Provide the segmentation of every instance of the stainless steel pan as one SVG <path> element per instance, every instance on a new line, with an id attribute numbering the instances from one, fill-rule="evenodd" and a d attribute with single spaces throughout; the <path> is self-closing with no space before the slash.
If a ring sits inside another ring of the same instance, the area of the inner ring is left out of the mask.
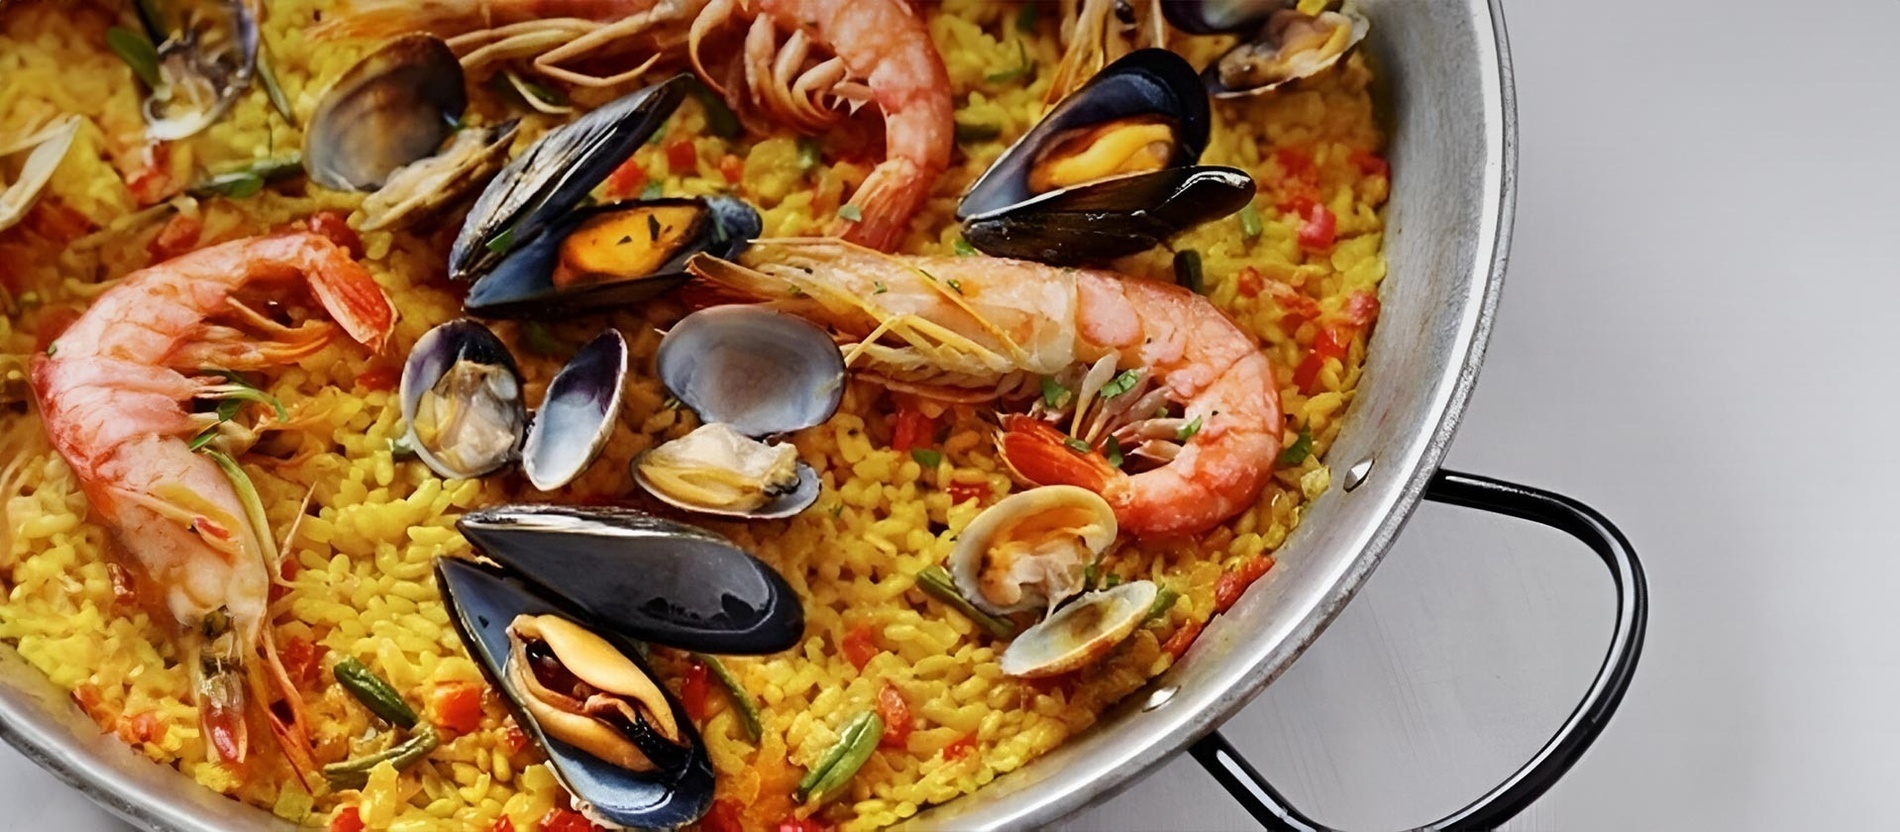
<path id="1" fill-rule="evenodd" d="M 1206 630 L 1182 661 L 1079 738 L 979 791 L 917 817 L 921 827 L 1021 829 L 1053 821 L 1119 789 L 1183 748 L 1190 749 L 1262 823 L 1277 830 L 1322 828 L 1289 807 L 1214 730 L 1297 659 L 1363 583 L 1421 499 L 1436 499 L 1546 522 L 1583 539 L 1611 568 L 1618 591 L 1617 634 L 1585 701 L 1539 754 L 1509 781 L 1434 827 L 1489 827 L 1504 821 L 1544 791 L 1588 746 L 1619 702 L 1640 651 L 1645 616 L 1643 578 L 1634 555 L 1612 525 L 1585 506 L 1546 492 L 1437 470 L 1478 372 L 1504 274 L 1514 196 L 1515 126 L 1509 61 L 1501 9 L 1485 0 L 1361 0 L 1374 22 L 1367 46 L 1384 72 L 1383 100 L 1394 176 L 1386 245 L 1390 268 L 1367 369 L 1339 439 L 1329 453 L 1336 487 L 1314 502 L 1298 530 L 1276 555 L 1278 566 Z M 216 796 L 105 736 L 58 690 L 8 648 L 0 648 L 0 737 L 96 801 L 143 827 L 188 830 L 291 828 L 263 812 Z"/>

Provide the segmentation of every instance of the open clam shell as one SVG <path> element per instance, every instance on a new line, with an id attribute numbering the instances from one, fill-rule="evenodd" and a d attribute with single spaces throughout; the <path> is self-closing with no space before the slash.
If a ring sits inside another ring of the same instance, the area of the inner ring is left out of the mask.
<path id="1" fill-rule="evenodd" d="M 0 162 L 5 162 L 5 157 L 25 153 L 17 173 L 0 193 L 0 232 L 21 221 L 46 186 L 71 147 L 83 119 L 79 116 L 70 114 L 56 119 L 45 127 L 13 145 L 0 147 Z M 0 169 L 0 184 L 10 181 L 4 169 Z"/>
<path id="2" fill-rule="evenodd" d="M 509 505 L 464 514 L 457 527 L 477 551 L 599 626 L 625 636 L 677 648 L 721 654 L 764 654 L 789 649 L 803 637 L 804 613 L 796 593 L 776 571 L 712 532 L 624 508 L 539 505 Z"/>
<path id="3" fill-rule="evenodd" d="M 676 287 L 691 278 L 684 265 L 695 254 L 706 253 L 723 258 L 735 258 L 763 229 L 758 211 L 741 200 L 723 195 L 699 198 L 627 201 L 578 210 L 553 224 L 531 242 L 515 250 L 473 283 L 464 306 L 469 314 L 495 319 L 585 314 L 644 301 Z"/>
<path id="4" fill-rule="evenodd" d="M 1267 93 L 1304 78 L 1312 77 L 1334 66 L 1362 42 L 1369 31 L 1369 19 L 1349 5 L 1309 15 L 1296 9 L 1282 9 L 1271 14 L 1254 37 L 1242 41 L 1208 66 L 1202 76 L 1210 94 L 1217 98 L 1230 99 Z"/>
<path id="5" fill-rule="evenodd" d="M 451 249 L 448 266 L 452 279 L 468 279 L 493 269 L 509 251 L 530 242 L 568 213 L 664 123 L 685 97 L 691 75 L 680 75 L 628 94 L 541 136 L 490 182 L 471 209 Z"/>
<path id="6" fill-rule="evenodd" d="M 1158 587 L 1152 581 L 1139 580 L 1121 584 L 1111 589 L 1086 593 L 1019 635 L 1006 648 L 1000 660 L 1000 668 L 1009 676 L 1034 678 L 1058 675 L 1079 669 L 1101 658 L 1116 645 L 1130 636 L 1144 619 L 1158 594 Z"/>
<path id="7" fill-rule="evenodd" d="M 714 792 L 714 774 L 702 742 L 683 707 L 661 685 L 657 692 L 668 708 L 682 738 L 680 754 L 659 771 L 637 772 L 605 761 L 573 745 L 551 736 L 531 714 L 519 687 L 508 680 L 509 657 L 515 646 L 508 631 L 519 616 L 564 615 L 561 609 L 521 583 L 464 560 L 442 559 L 436 563 L 436 575 L 458 633 L 497 689 L 502 691 L 517 719 L 546 752 L 554 775 L 574 797 L 577 809 L 594 822 L 624 828 L 671 829 L 696 821 L 710 808 Z M 609 632 L 598 633 L 628 662 L 651 678 L 630 642 Z"/>
<path id="8" fill-rule="evenodd" d="M 155 141 L 171 141 L 196 135 L 220 118 L 248 88 L 257 68 L 258 28 L 252 5 L 242 0 L 206 0 L 190 4 L 170 21 L 160 21 L 141 15 L 149 26 L 175 23 L 175 28 L 150 32 L 155 40 L 161 84 L 142 103 L 142 113 L 147 124 L 146 137 Z"/>
<path id="9" fill-rule="evenodd" d="M 445 42 L 429 34 L 415 33 L 396 38 L 362 59 L 337 79 L 323 95 L 308 122 L 304 138 L 304 162 L 311 180 L 335 190 L 368 191 L 380 188 L 395 171 L 430 156 L 449 138 L 468 104 L 464 75 L 460 62 Z"/>
<path id="10" fill-rule="evenodd" d="M 723 422 L 744 435 L 757 438 L 799 430 L 824 423 L 835 413 L 842 399 L 845 370 L 842 355 L 832 338 L 822 329 L 800 318 L 747 304 L 706 308 L 680 319 L 662 339 L 654 361 L 662 383 L 705 422 Z"/>
<path id="11" fill-rule="evenodd" d="M 492 473 L 515 461 L 527 428 L 528 419 L 518 369 L 507 347 L 488 328 L 470 319 L 458 319 L 435 327 L 418 340 L 403 370 L 399 391 L 401 410 L 407 429 L 405 441 L 431 470 L 446 478 L 472 478 Z"/>
<path id="12" fill-rule="evenodd" d="M 526 434 L 521 456 L 523 470 L 533 487 L 549 492 L 572 481 L 590 466 L 611 435 L 618 418 L 629 360 L 626 340 L 617 330 L 609 329 L 581 348 L 548 384 L 544 400 Z"/>

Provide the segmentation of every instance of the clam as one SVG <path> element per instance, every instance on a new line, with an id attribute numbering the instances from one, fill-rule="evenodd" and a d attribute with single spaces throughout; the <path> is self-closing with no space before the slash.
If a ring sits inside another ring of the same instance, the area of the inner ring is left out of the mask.
<path id="1" fill-rule="evenodd" d="M 141 16 L 155 41 L 160 82 L 143 102 L 142 112 L 147 123 L 146 137 L 156 141 L 180 140 L 198 133 L 220 118 L 248 88 L 257 69 L 258 31 L 252 5 L 244 0 L 198 0 L 177 5 L 167 21 L 142 11 Z"/>
<path id="2" fill-rule="evenodd" d="M 557 779 L 573 796 L 576 809 L 595 823 L 612 828 L 676 828 L 697 820 L 710 808 L 715 783 L 710 761 L 685 711 L 641 663 L 632 645 L 619 635 L 591 632 L 539 593 L 493 570 L 461 560 L 441 559 L 435 573 L 459 635 L 531 737 L 541 746 Z"/>
<path id="3" fill-rule="evenodd" d="M 488 328 L 465 318 L 435 327 L 418 340 L 400 378 L 399 397 L 403 418 L 408 426 L 407 443 L 430 469 L 447 478 L 471 478 L 490 474 L 516 461 L 528 420 L 519 373 L 509 349 Z"/>
<path id="4" fill-rule="evenodd" d="M 1051 609 L 1083 590 L 1086 570 L 1116 539 L 1118 528 L 1111 506 L 1097 493 L 1076 486 L 1057 485 L 1034 488 L 1011 495 L 986 509 L 960 532 L 949 560 L 950 571 L 960 593 L 981 610 L 998 616 L 1040 608 Z"/>
<path id="5" fill-rule="evenodd" d="M 809 506 L 821 492 L 817 474 L 810 466 L 797 460 L 795 449 L 762 440 L 824 423 L 836 411 L 843 395 L 844 363 L 836 344 L 825 331 L 804 320 L 755 306 L 739 305 L 705 309 L 682 318 L 663 338 L 655 358 L 659 378 L 678 399 L 697 413 L 704 424 L 690 434 L 660 446 L 634 461 L 635 482 L 654 496 L 675 507 L 717 515 L 757 519 L 789 517 Z"/>
<path id="6" fill-rule="evenodd" d="M 539 505 L 510 505 L 470 512 L 458 520 L 457 527 L 477 552 L 604 629 L 629 637 L 679 648 L 721 654 L 764 654 L 791 648 L 803 637 L 803 611 L 795 592 L 776 571 L 712 532 L 624 508 Z"/>
<path id="7" fill-rule="evenodd" d="M 1146 617 L 1158 594 L 1158 588 L 1152 581 L 1138 580 L 1118 585 L 1110 589 L 1085 593 L 1015 638 L 1004 651 L 1000 660 L 1001 669 L 1009 676 L 1034 678 L 1057 675 L 1078 669 L 1098 660 L 1133 633 Z"/>
<path id="8" fill-rule="evenodd" d="M 511 646 L 505 676 L 513 693 L 547 737 L 562 741 L 620 768 L 637 772 L 652 772 L 675 766 L 687 755 L 679 723 L 659 686 L 627 655 L 600 636 L 559 615 L 518 614 L 506 629 Z"/>
<path id="9" fill-rule="evenodd" d="M 1337 4 L 1309 15 L 1287 2 L 1248 2 L 1239 0 L 1164 3 L 1164 14 L 1177 28 L 1199 34 L 1254 32 L 1207 67 L 1202 78 L 1214 97 L 1233 98 L 1269 92 L 1291 82 L 1312 76 L 1333 66 L 1363 40 L 1369 29 L 1369 20 L 1349 4 Z"/>
<path id="10" fill-rule="evenodd" d="M 1109 259 L 1148 249 L 1189 228 L 1240 210 L 1255 194 L 1251 176 L 1233 168 L 1195 165 L 1208 140 L 1210 120 L 1208 95 L 1195 71 L 1181 57 L 1162 49 L 1142 49 L 1115 61 L 1067 98 L 998 158 L 961 199 L 957 214 L 969 243 L 986 253 L 1063 264 Z"/>
<path id="11" fill-rule="evenodd" d="M 44 127 L 14 143 L 0 146 L 0 182 L 8 183 L 0 193 L 0 230 L 5 230 L 21 220 L 50 181 L 53 174 L 70 149 L 82 120 L 78 115 L 67 115 L 56 119 Z M 16 167 L 10 168 L 5 165 L 8 158 L 23 155 Z"/>
<path id="12" fill-rule="evenodd" d="M 532 486 L 549 492 L 575 479 L 592 463 L 611 435 L 621 404 L 622 384 L 628 369 L 628 348 L 622 334 L 610 328 L 580 349 L 548 384 L 545 398 L 527 433 L 522 450 L 522 467 Z"/>
<path id="13" fill-rule="evenodd" d="M 422 218 L 450 206 L 484 182 L 503 166 L 517 128 L 516 120 L 486 127 L 457 128 L 468 104 L 461 62 L 443 41 L 428 34 L 409 34 L 392 40 L 351 67 L 324 94 L 306 127 L 304 161 L 312 180 L 331 189 L 375 192 L 363 202 L 364 230 L 375 230 Z"/>
<path id="14" fill-rule="evenodd" d="M 471 209 L 451 249 L 448 265 L 452 279 L 466 279 L 488 272 L 517 247 L 533 242 L 541 233 L 565 217 L 664 123 L 685 96 L 692 77 L 680 75 L 628 94 L 543 135 L 491 180 Z"/>
<path id="15" fill-rule="evenodd" d="M 472 315 L 498 318 L 578 314 L 640 302 L 676 287 L 691 279 L 684 265 L 695 254 L 706 253 L 723 258 L 736 257 L 763 229 L 758 211 L 735 197 L 714 196 L 688 199 L 658 199 L 620 202 L 575 211 L 503 259 L 471 286 L 464 309 Z"/>
<path id="16" fill-rule="evenodd" d="M 533 486 L 543 490 L 559 488 L 584 471 L 598 455 L 616 423 L 628 361 L 626 341 L 616 330 L 607 330 L 577 352 L 550 382 L 540 411 L 530 423 L 517 366 L 506 345 L 481 323 L 465 318 L 439 325 L 418 340 L 403 371 L 398 397 L 407 429 L 404 441 L 431 470 L 446 478 L 472 478 L 496 473 L 519 461 Z"/>

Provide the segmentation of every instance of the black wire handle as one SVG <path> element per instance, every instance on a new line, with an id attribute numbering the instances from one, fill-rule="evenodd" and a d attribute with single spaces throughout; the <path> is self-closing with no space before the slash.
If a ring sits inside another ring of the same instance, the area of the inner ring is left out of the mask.
<path id="1" fill-rule="evenodd" d="M 1597 738 L 1617 708 L 1631 680 L 1642 647 L 1647 619 L 1647 588 L 1641 564 L 1625 537 L 1599 512 L 1569 497 L 1530 487 L 1479 476 L 1439 470 L 1425 492 L 1425 499 L 1534 521 L 1568 533 L 1594 549 L 1611 572 L 1618 598 L 1614 635 L 1601 668 L 1581 703 L 1537 754 L 1498 787 L 1456 812 L 1420 829 L 1493 829 L 1521 812 L 1555 783 Z M 1190 753 L 1262 825 L 1273 832 L 1331 832 L 1329 828 L 1294 809 L 1217 730 L 1191 746 Z"/>

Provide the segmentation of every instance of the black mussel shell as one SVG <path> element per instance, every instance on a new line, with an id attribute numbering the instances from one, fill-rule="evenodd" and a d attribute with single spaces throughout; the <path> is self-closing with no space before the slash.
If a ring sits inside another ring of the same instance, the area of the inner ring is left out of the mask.
<path id="1" fill-rule="evenodd" d="M 1158 171 L 1113 179 L 1046 194 L 1019 210 L 965 221 L 963 233 L 973 246 L 991 255 L 1067 265 L 1111 259 L 1147 250 L 1196 225 L 1238 212 L 1251 201 L 1257 190 L 1251 176 L 1240 170 L 1217 166 L 1199 166 Z"/>
<path id="2" fill-rule="evenodd" d="M 155 141 L 179 140 L 197 134 L 221 118 L 247 90 L 256 72 L 260 37 L 254 6 L 244 0 L 207 0 L 194 5 L 190 14 L 171 14 L 161 21 L 155 10 L 141 10 L 139 14 L 156 44 L 157 67 L 162 80 L 160 89 L 150 91 L 140 109 L 147 125 L 146 138 Z M 151 27 L 177 27 L 161 31 Z"/>
<path id="3" fill-rule="evenodd" d="M 656 371 L 665 387 L 707 422 L 724 422 L 741 434 L 756 438 L 795 431 L 824 423 L 836 412 L 842 398 L 845 369 L 840 349 L 825 331 L 804 319 L 752 305 L 729 305 L 700 310 L 677 321 L 662 340 L 655 356 Z"/>
<path id="4" fill-rule="evenodd" d="M 562 741 L 549 738 L 531 718 L 507 682 L 505 669 L 512 646 L 506 630 L 517 615 L 563 614 L 561 610 L 525 586 L 486 567 L 455 559 L 438 559 L 436 576 L 458 632 L 493 684 L 505 696 L 515 716 L 547 753 L 554 773 L 591 819 L 639 829 L 676 829 L 699 819 L 711 807 L 716 779 L 701 739 L 681 704 L 660 684 L 687 743 L 682 747 L 655 737 L 637 744 L 662 770 L 640 774 L 608 764 Z M 609 631 L 599 633 L 652 677 L 631 643 Z"/>
<path id="5" fill-rule="evenodd" d="M 528 419 L 517 365 L 505 344 L 483 324 L 463 317 L 435 327 L 418 340 L 404 366 L 398 396 L 407 431 L 405 441 L 431 470 L 446 478 L 468 478 L 488 475 L 516 461 L 528 424 Z M 480 411 L 493 417 L 489 424 L 512 435 L 512 444 L 488 449 L 485 453 L 469 456 L 472 450 L 465 447 L 452 453 L 437 442 L 424 441 L 414 429 L 421 399 L 447 373 L 460 366 L 477 369 L 473 377 L 488 380 L 476 390 L 486 399 L 492 394 L 492 407 Z"/>
<path id="6" fill-rule="evenodd" d="M 626 95 L 540 137 L 493 179 L 476 201 L 451 249 L 448 267 L 453 279 L 468 279 L 495 266 L 507 252 L 530 241 L 569 212 L 662 125 L 686 96 L 692 76 L 682 74 Z"/>
<path id="7" fill-rule="evenodd" d="M 1218 34 L 1256 30 L 1273 12 L 1296 5 L 1292 0 L 1170 0 L 1161 4 L 1164 18 L 1177 29 L 1192 34 Z"/>
<path id="8" fill-rule="evenodd" d="M 1210 132 L 1210 102 L 1197 72 L 1182 57 L 1163 49 L 1137 50 L 1108 65 L 1074 93 L 1065 98 L 1007 151 L 974 183 L 958 204 L 958 220 L 986 219 L 1006 211 L 1013 211 L 1032 199 L 1028 176 L 1042 148 L 1051 140 L 1075 130 L 1133 117 L 1155 115 L 1166 117 L 1176 125 L 1175 153 L 1169 167 L 1193 165 L 1205 148 Z"/>
<path id="9" fill-rule="evenodd" d="M 628 347 L 622 334 L 610 328 L 584 346 L 561 368 L 547 386 L 545 397 L 529 429 L 521 453 L 523 470 L 534 488 L 548 492 L 565 485 L 588 468 L 610 436 L 620 411 L 622 387 L 628 368 Z"/>
<path id="10" fill-rule="evenodd" d="M 691 279 L 685 265 L 692 255 L 703 252 L 732 260 L 762 233 L 762 219 L 754 208 L 736 197 L 714 196 L 699 198 L 670 198 L 619 202 L 575 211 L 553 224 L 532 241 L 509 254 L 473 284 L 463 306 L 467 313 L 486 318 L 544 318 L 592 313 L 642 302 L 679 286 Z M 682 239 L 672 257 L 646 275 L 557 287 L 552 278 L 560 262 L 563 242 L 587 221 L 603 215 L 645 208 L 691 206 L 702 212 L 690 238 Z"/>
<path id="11" fill-rule="evenodd" d="M 415 33 L 396 38 L 356 63 L 327 90 L 308 121 L 304 139 L 304 163 L 311 180 L 331 189 L 365 191 L 378 189 L 395 170 L 435 154 L 467 107 L 464 73 L 459 60 L 445 42 L 429 34 Z"/>
<path id="12" fill-rule="evenodd" d="M 764 654 L 789 649 L 803 637 L 804 617 L 801 603 L 789 584 L 774 569 L 709 531 L 624 508 L 512 504 L 468 513 L 458 521 L 458 528 L 477 551 L 600 626 L 628 637 L 681 649 L 720 654 Z"/>

